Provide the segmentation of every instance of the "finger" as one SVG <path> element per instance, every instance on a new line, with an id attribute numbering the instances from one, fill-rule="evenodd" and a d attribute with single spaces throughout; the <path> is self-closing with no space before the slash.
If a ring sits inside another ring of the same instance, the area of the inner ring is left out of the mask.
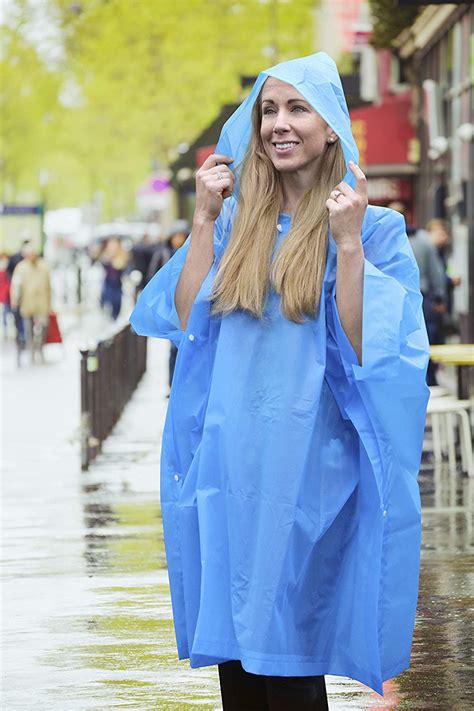
<path id="1" fill-rule="evenodd" d="M 345 195 L 340 189 L 336 188 L 329 194 L 329 199 L 339 205 L 346 204 L 350 203 L 351 195 Z M 354 194 L 353 190 L 351 194 Z"/>
<path id="2" fill-rule="evenodd" d="M 233 175 L 226 175 L 222 173 L 220 174 L 208 174 L 204 177 L 203 182 L 205 185 L 224 184 L 228 184 L 234 180 Z"/>
<path id="3" fill-rule="evenodd" d="M 337 202 L 341 199 L 339 198 L 343 198 L 344 196 L 342 192 L 336 188 L 337 189 L 332 190 L 329 195 L 329 198 Z"/>
<path id="4" fill-rule="evenodd" d="M 214 175 L 222 175 L 228 177 L 233 177 L 233 173 L 230 168 L 229 169 L 227 165 L 221 164 L 208 169 L 208 173 Z"/>
<path id="5" fill-rule="evenodd" d="M 232 162 L 234 158 L 221 154 L 211 154 L 204 162 L 201 167 L 201 169 L 208 169 L 216 166 L 220 164 L 227 164 Z"/>
<path id="6" fill-rule="evenodd" d="M 341 181 L 336 188 L 336 190 L 340 190 L 338 191 L 347 197 L 353 196 L 354 192 L 353 188 L 347 183 L 343 181 Z"/>
<path id="7" fill-rule="evenodd" d="M 351 171 L 355 177 L 356 181 L 355 192 L 367 198 L 367 181 L 365 175 L 358 165 L 353 162 L 354 161 L 349 161 L 349 167 Z"/>
<path id="8" fill-rule="evenodd" d="M 209 181 L 207 184 L 208 189 L 209 189 L 220 193 L 231 187 L 232 181 L 227 178 L 222 178 L 224 179 Z"/>
<path id="9" fill-rule="evenodd" d="M 216 187 L 228 187 L 231 185 L 232 181 L 228 178 L 224 178 L 220 179 L 210 180 L 206 182 L 206 186 L 210 189 L 214 189 Z"/>
<path id="10" fill-rule="evenodd" d="M 325 204 L 327 208 L 330 212 L 334 212 L 337 211 L 340 206 L 340 204 L 335 200 L 331 198 L 329 198 L 326 202 Z"/>

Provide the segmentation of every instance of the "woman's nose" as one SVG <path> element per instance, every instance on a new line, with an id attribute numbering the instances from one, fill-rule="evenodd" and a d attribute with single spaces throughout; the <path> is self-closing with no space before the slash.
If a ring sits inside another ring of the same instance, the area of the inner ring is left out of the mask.
<path id="1" fill-rule="evenodd" d="M 273 131 L 278 134 L 284 133 L 290 131 L 290 126 L 289 128 L 288 124 L 283 123 L 279 123 L 274 126 Z"/>
<path id="2" fill-rule="evenodd" d="M 274 133 L 280 133 L 285 132 L 291 130 L 286 116 L 280 113 L 276 116 L 274 124 L 273 129 Z"/>

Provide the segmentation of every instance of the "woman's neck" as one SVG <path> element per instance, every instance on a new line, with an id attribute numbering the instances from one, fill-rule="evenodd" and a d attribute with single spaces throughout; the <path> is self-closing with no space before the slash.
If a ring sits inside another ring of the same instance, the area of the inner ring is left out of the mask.
<path id="1" fill-rule="evenodd" d="M 314 184 L 316 178 L 314 170 L 302 170 L 289 173 L 281 173 L 281 179 L 283 199 L 281 211 L 292 215 L 295 211 L 298 203 L 302 197 Z"/>

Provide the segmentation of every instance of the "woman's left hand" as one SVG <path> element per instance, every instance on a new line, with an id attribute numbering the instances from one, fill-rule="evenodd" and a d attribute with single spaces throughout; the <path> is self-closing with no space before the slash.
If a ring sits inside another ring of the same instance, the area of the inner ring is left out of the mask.
<path id="1" fill-rule="evenodd" d="M 360 245 L 361 241 L 361 229 L 364 216 L 368 203 L 367 184 L 366 177 L 358 165 L 350 161 L 349 167 L 356 179 L 355 189 L 342 180 L 331 192 L 326 204 L 329 211 L 329 223 L 332 235 L 338 247 Z"/>

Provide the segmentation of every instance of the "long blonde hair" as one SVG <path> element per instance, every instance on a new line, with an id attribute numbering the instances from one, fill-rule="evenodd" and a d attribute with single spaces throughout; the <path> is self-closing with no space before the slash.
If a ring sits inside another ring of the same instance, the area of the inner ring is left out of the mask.
<path id="1" fill-rule="evenodd" d="M 294 322 L 301 323 L 306 315 L 314 318 L 318 311 L 326 264 L 328 220 L 328 212 L 325 204 L 331 188 L 343 179 L 346 171 L 344 156 L 339 141 L 327 144 L 319 160 L 320 169 L 317 181 L 302 197 L 297 205 L 290 230 L 272 263 L 272 255 L 275 244 L 277 219 L 282 206 L 283 195 L 280 175 L 265 152 L 260 134 L 261 114 L 261 102 L 259 96 L 253 108 L 252 119 L 252 137 L 242 165 L 238 206 L 232 233 L 217 272 L 212 294 L 212 312 L 226 315 L 241 308 L 260 319 L 263 315 L 267 295 L 271 284 L 280 296 L 284 315 Z"/>

